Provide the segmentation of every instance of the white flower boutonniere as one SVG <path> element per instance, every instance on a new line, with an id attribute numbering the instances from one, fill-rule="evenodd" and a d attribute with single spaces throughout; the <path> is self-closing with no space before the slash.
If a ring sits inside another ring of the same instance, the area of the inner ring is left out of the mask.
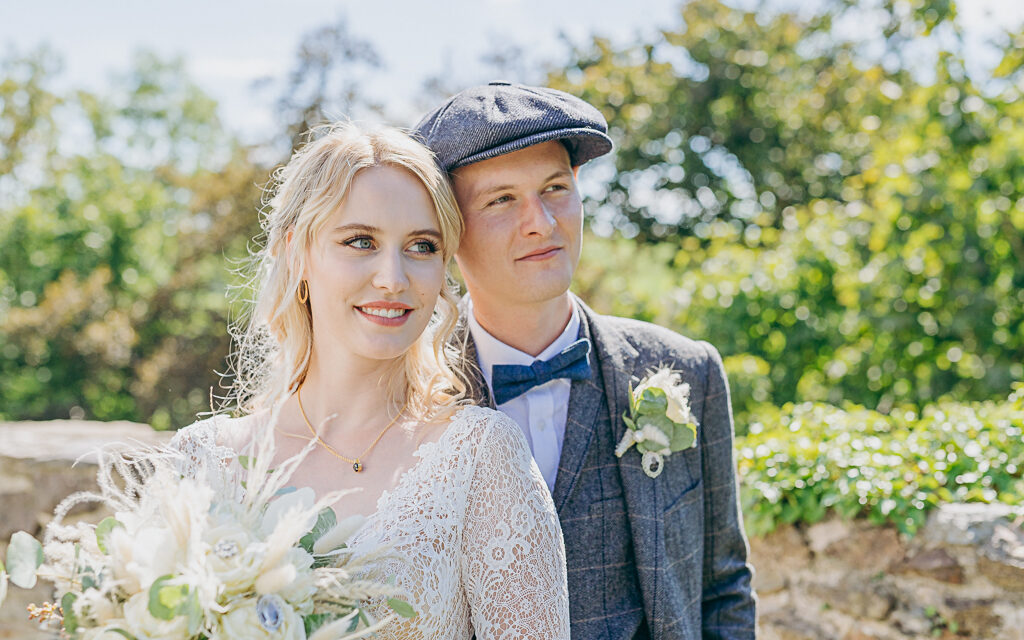
<path id="1" fill-rule="evenodd" d="M 642 466 L 648 477 L 655 478 L 663 471 L 665 457 L 675 452 L 695 446 L 697 425 L 690 409 L 689 399 L 690 385 L 681 382 L 681 374 L 663 366 L 641 381 L 635 389 L 630 388 L 630 411 L 622 417 L 628 428 L 615 450 L 616 457 L 621 457 L 634 443 L 642 455 Z"/>

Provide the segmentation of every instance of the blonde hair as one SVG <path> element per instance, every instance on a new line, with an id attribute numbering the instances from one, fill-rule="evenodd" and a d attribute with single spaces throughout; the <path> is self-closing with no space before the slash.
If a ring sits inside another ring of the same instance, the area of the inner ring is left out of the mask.
<path id="1" fill-rule="evenodd" d="M 298 294 L 308 248 L 334 211 L 340 208 L 356 175 L 362 168 L 390 166 L 407 170 L 426 186 L 434 207 L 441 236 L 440 252 L 446 266 L 457 249 L 464 225 L 452 190 L 428 149 L 397 128 L 366 130 L 348 122 L 317 127 L 308 132 L 308 142 L 272 175 L 262 213 L 263 246 L 252 255 L 249 287 L 256 295 L 243 319 L 232 327 L 235 346 L 232 361 L 233 384 L 228 400 L 246 414 L 284 400 L 301 386 L 307 374 L 312 352 L 313 328 L 309 302 L 299 302 Z M 462 356 L 448 345 L 457 321 L 457 288 L 447 275 L 428 328 L 381 379 L 392 398 L 405 397 L 408 415 L 423 421 L 443 419 L 465 402 L 467 388 Z"/>

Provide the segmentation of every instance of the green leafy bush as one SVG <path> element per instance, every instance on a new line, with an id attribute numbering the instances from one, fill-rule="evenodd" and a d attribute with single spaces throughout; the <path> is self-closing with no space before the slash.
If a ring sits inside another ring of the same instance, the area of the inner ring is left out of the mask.
<path id="1" fill-rule="evenodd" d="M 780 408 L 767 406 L 756 412 L 748 434 L 737 439 L 738 465 L 741 478 L 741 495 L 747 530 L 752 535 L 765 535 L 781 524 L 818 522 L 831 512 L 845 518 L 865 517 L 874 524 L 892 523 L 903 533 L 912 534 L 923 524 L 930 510 L 941 503 L 966 502 L 1021 504 L 1024 500 L 1024 384 L 1019 384 L 1005 402 L 964 403 L 940 402 L 926 407 L 921 414 L 908 410 L 894 410 L 890 416 L 853 405 L 842 408 L 820 403 L 788 404 Z"/>

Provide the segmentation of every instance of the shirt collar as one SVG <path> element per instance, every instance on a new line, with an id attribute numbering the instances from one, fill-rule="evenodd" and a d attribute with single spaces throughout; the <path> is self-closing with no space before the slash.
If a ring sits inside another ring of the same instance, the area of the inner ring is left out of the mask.
<path id="1" fill-rule="evenodd" d="M 467 312 L 469 329 L 476 347 L 478 362 L 489 389 L 493 388 L 492 383 L 492 367 L 497 364 L 531 365 L 535 360 L 545 360 L 551 358 L 574 342 L 578 338 L 581 322 L 578 307 L 573 300 L 571 317 L 562 333 L 536 357 L 530 355 L 506 344 L 497 339 L 479 324 L 475 317 L 471 298 L 469 298 Z"/>

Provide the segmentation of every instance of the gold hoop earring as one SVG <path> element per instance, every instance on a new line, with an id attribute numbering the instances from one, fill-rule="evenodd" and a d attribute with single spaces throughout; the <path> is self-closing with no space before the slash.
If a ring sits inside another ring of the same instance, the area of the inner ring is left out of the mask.
<path id="1" fill-rule="evenodd" d="M 298 288 L 297 295 L 300 304 L 304 304 L 308 301 L 309 297 L 309 293 L 308 284 L 304 279 L 300 281 Z"/>

